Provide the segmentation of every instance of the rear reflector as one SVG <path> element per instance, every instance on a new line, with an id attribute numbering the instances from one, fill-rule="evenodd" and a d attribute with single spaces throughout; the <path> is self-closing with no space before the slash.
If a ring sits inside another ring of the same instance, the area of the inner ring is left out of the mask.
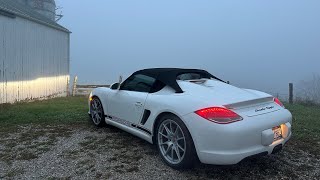
<path id="1" fill-rule="evenodd" d="M 284 107 L 284 106 L 281 101 L 277 98 L 274 98 L 274 102 L 282 107 Z"/>
<path id="2" fill-rule="evenodd" d="M 210 121 L 220 124 L 227 124 L 238 121 L 241 121 L 243 118 L 234 112 L 228 109 L 220 107 L 210 107 L 212 108 L 207 108 L 196 111 L 195 113 L 200 116 Z"/>

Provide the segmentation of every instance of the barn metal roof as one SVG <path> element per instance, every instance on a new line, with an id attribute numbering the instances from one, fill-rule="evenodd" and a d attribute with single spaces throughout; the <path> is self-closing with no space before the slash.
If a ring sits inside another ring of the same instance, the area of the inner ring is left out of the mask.
<path id="1" fill-rule="evenodd" d="M 17 16 L 28 19 L 35 22 L 54 28 L 62 31 L 70 33 L 70 31 L 64 27 L 60 25 L 54 21 L 33 10 L 31 7 L 21 4 L 18 2 L 11 0 L 0 0 L 0 15 L 4 15 L 9 17 L 14 18 Z"/>

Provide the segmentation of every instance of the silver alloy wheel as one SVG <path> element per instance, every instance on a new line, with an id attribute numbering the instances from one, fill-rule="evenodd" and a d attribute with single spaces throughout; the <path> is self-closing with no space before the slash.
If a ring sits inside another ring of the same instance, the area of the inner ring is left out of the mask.
<path id="1" fill-rule="evenodd" d="M 95 125 L 99 125 L 103 117 L 101 116 L 103 116 L 103 112 L 101 103 L 99 99 L 95 98 L 91 101 L 91 117 Z"/>
<path id="2" fill-rule="evenodd" d="M 171 164 L 179 164 L 184 158 L 186 151 L 186 140 L 183 132 L 180 126 L 174 121 L 170 119 L 167 119 L 160 124 L 158 132 L 158 145 L 161 153 L 166 160 Z"/>

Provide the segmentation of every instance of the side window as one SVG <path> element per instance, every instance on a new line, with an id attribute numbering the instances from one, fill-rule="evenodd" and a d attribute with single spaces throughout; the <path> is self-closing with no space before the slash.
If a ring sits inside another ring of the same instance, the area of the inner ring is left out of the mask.
<path id="1" fill-rule="evenodd" d="M 163 89 L 166 85 L 160 81 L 158 80 L 156 80 L 156 81 L 153 86 L 153 87 L 150 92 L 150 93 L 154 93 L 159 91 Z"/>
<path id="2" fill-rule="evenodd" d="M 147 92 L 149 93 L 153 87 L 154 83 L 155 83 L 156 79 L 153 78 L 145 75 L 139 74 L 135 74 L 137 75 L 130 76 L 122 85 L 120 89 L 123 90 L 132 91 L 143 92 Z"/>

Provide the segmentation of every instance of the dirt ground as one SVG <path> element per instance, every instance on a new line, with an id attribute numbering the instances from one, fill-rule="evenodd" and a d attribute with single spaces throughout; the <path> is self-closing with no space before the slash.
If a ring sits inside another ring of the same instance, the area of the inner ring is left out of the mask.
<path id="1" fill-rule="evenodd" d="M 155 147 L 152 145 L 138 138 L 120 130 L 112 127 L 96 128 L 88 124 L 64 126 L 49 126 L 37 125 L 19 126 L 19 128 L 8 132 L 0 132 L 0 179 L 320 179 L 320 156 L 309 153 L 306 149 L 302 149 L 294 138 L 289 142 L 284 150 L 278 154 L 247 160 L 232 166 L 215 166 L 211 165 L 197 164 L 194 169 L 181 171 L 174 170 L 164 164 L 161 160 Z"/>

